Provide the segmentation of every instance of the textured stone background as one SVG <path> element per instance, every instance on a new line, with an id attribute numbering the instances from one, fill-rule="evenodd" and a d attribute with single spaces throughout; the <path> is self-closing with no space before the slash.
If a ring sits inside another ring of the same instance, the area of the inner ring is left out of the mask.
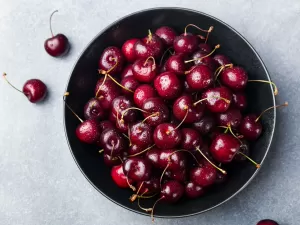
<path id="1" fill-rule="evenodd" d="M 42 105 L 32 105 L 21 95 L 9 87 L 3 80 L 0 84 L 0 225 L 68 225 L 125 224 L 129 225 L 152 224 L 149 218 L 127 211 L 104 198 L 87 182 L 75 164 L 69 151 L 64 134 L 61 97 L 74 62 L 89 41 L 103 28 L 117 19 L 140 9 L 162 6 L 180 6 L 202 11 L 219 18 L 232 26 L 244 35 L 256 49 L 264 61 L 273 79 L 278 85 L 280 92 L 278 102 L 289 101 L 290 107 L 279 111 L 277 129 L 272 149 L 260 173 L 249 186 L 236 197 L 220 207 L 204 214 L 188 218 L 172 220 L 156 219 L 157 224 L 171 224 L 254 225 L 257 220 L 270 217 L 279 221 L 281 225 L 298 225 L 300 218 L 300 181 L 299 177 L 300 163 L 298 123 L 300 99 L 299 94 L 300 6 L 299 0 L 263 0 L 259 1 L 247 0 L 233 0 L 229 1 L 215 0 L 181 0 L 153 0 L 149 1 L 127 0 L 98 1 L 94 0 L 53 0 L 49 1 L 37 0 L 0 0 L 0 70 L 7 72 L 11 81 L 20 88 L 28 78 L 40 78 L 47 84 L 50 91 L 49 99 Z M 44 52 L 43 41 L 49 36 L 48 16 L 55 9 L 59 10 L 53 21 L 54 32 L 62 32 L 68 36 L 73 46 L 69 56 L 63 59 L 53 59 Z"/>

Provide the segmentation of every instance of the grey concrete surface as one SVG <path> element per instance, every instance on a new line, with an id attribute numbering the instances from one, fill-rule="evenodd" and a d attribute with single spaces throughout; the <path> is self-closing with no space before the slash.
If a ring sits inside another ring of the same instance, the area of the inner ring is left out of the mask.
<path id="1" fill-rule="evenodd" d="M 300 168 L 299 133 L 299 109 L 300 103 L 299 92 L 300 60 L 299 56 L 300 44 L 300 0 L 263 0 L 259 1 L 247 0 L 233 0 L 229 1 L 215 0 L 188 0 L 184 1 L 174 0 L 153 0 L 149 1 L 127 0 L 98 1 L 94 0 L 53 0 L 49 1 L 37 0 L 0 0 L 0 70 L 8 73 L 10 81 L 20 88 L 28 78 L 40 78 L 47 84 L 50 92 L 47 101 L 40 105 L 32 105 L 21 95 L 8 86 L 4 81 L 0 81 L 0 225 L 92 225 L 105 224 L 109 225 L 124 224 L 130 225 L 151 224 L 151 220 L 147 217 L 130 212 L 112 203 L 97 192 L 82 175 L 73 160 L 68 148 L 64 134 L 61 97 L 71 70 L 75 61 L 88 42 L 103 28 L 117 19 L 140 9 L 162 6 L 180 6 L 202 11 L 219 18 L 234 27 L 245 36 L 256 49 L 264 61 L 280 91 L 277 102 L 289 101 L 290 107 L 279 112 L 276 134 L 271 151 L 260 173 L 248 187 L 232 200 L 218 208 L 204 214 L 188 218 L 171 220 L 157 219 L 156 224 L 169 224 L 188 225 L 192 224 L 219 225 L 255 225 L 257 221 L 263 218 L 272 218 L 284 225 L 298 225 L 300 221 L 300 183 L 299 174 Z M 55 9 L 59 10 L 53 20 L 53 31 L 66 33 L 72 43 L 72 50 L 67 58 L 61 59 L 50 58 L 44 51 L 43 41 L 50 36 L 48 20 L 49 14 Z"/>

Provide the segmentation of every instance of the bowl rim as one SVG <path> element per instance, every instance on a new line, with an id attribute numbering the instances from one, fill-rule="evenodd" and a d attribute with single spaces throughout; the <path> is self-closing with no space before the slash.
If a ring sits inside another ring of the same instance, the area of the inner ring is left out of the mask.
<path id="1" fill-rule="evenodd" d="M 255 54 L 262 66 L 262 67 L 266 74 L 269 81 L 271 81 L 271 77 L 263 61 L 260 56 L 254 48 L 245 37 L 241 35 L 238 31 L 226 23 L 219 19 L 203 12 L 192 9 L 181 7 L 154 7 L 140 10 L 126 15 L 109 24 L 99 32 L 97 34 L 86 46 L 78 56 L 69 76 L 65 90 L 66 93 L 75 68 L 78 62 L 84 53 L 95 40 L 101 35 L 121 21 L 129 17 L 142 13 L 150 11 L 161 10 L 179 10 L 191 12 L 203 15 L 212 19 L 222 24 L 227 27 L 238 35 L 251 49 Z M 271 132 L 270 141 L 267 147 L 266 152 L 262 159 L 260 163 L 261 167 L 256 170 L 246 183 L 233 194 L 221 202 L 207 209 L 198 212 L 180 215 L 173 216 L 158 215 L 154 215 L 154 217 L 159 218 L 169 218 L 167 219 L 176 218 L 181 218 L 198 215 L 211 210 L 223 204 L 233 198 L 249 185 L 249 184 L 259 172 L 262 166 L 269 151 L 272 144 L 276 125 L 276 109 L 273 109 L 274 120 L 273 127 Z M 65 115 L 66 111 L 66 106 L 63 100 L 63 120 L 65 135 L 70 151 L 75 162 L 77 166 L 81 172 L 91 185 L 100 193 L 109 200 L 118 205 L 128 210 L 145 216 L 149 216 L 149 214 L 127 207 L 116 201 L 111 198 L 103 192 L 96 186 L 93 183 L 87 176 L 80 166 L 72 150 L 68 136 L 67 132 L 66 123 L 66 119 Z M 273 102 L 274 107 L 276 104 L 275 96 L 272 94 Z M 270 88 L 274 94 L 274 88 L 270 83 Z"/>

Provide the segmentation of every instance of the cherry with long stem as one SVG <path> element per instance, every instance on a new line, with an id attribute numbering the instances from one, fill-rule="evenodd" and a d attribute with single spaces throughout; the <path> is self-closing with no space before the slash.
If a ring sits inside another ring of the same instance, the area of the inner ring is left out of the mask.
<path id="1" fill-rule="evenodd" d="M 55 13 L 59 11 L 57 10 L 56 10 L 53 12 L 52 13 L 50 16 L 49 22 L 50 26 L 50 31 L 53 38 L 54 36 L 52 29 L 52 18 Z"/>
<path id="2" fill-rule="evenodd" d="M 205 30 L 193 24 L 189 24 L 185 27 L 184 31 L 184 35 L 188 34 L 187 33 L 187 28 L 190 27 L 194 27 L 199 30 L 203 32 L 207 33 L 207 35 L 205 39 L 205 42 L 206 44 L 210 33 L 213 31 L 214 27 L 212 26 L 210 26 L 208 30 Z"/>
<path id="3" fill-rule="evenodd" d="M 245 154 L 239 151 L 238 150 L 237 154 L 241 154 L 243 156 L 251 162 L 257 167 L 255 168 L 260 168 L 261 166 L 261 165 L 255 162 L 255 161 Z"/>
<path id="4" fill-rule="evenodd" d="M 169 130 L 166 131 L 167 136 L 168 135 L 175 130 L 177 130 L 184 122 L 187 117 L 188 113 L 188 108 L 189 110 L 188 106 L 185 107 L 186 113 L 184 117 L 180 123 L 172 130 L 171 131 Z"/>
<path id="5" fill-rule="evenodd" d="M 214 74 L 214 78 L 216 81 L 218 77 L 223 70 L 228 67 L 231 68 L 233 67 L 233 64 L 227 64 L 223 65 L 217 68 Z"/>
<path id="6" fill-rule="evenodd" d="M 204 98 L 199 100 L 192 104 L 195 106 L 203 101 L 214 98 L 214 99 L 219 100 L 219 99 L 223 100 L 228 104 L 230 104 L 230 100 L 227 99 L 219 96 L 213 96 L 209 98 Z"/>
<path id="7" fill-rule="evenodd" d="M 131 202 L 134 202 L 138 196 L 139 193 L 144 183 L 144 180 L 139 187 L 136 193 L 134 194 L 129 198 Z"/>
<path id="8" fill-rule="evenodd" d="M 149 113 L 148 112 L 139 108 L 135 107 L 131 107 L 126 109 L 122 112 L 121 116 L 120 123 L 124 123 L 124 115 L 130 110 L 137 110 L 145 113 Z"/>
<path id="9" fill-rule="evenodd" d="M 210 56 L 211 55 L 219 48 L 220 48 L 220 44 L 219 44 L 217 45 L 216 45 L 214 49 L 208 54 L 202 57 L 198 58 L 196 58 L 189 60 L 184 61 L 184 63 L 188 63 L 199 60 L 200 61 L 205 58 Z"/>
<path id="10" fill-rule="evenodd" d="M 265 110 L 256 118 L 255 122 L 259 122 L 258 121 L 261 117 L 263 114 L 272 109 L 275 108 L 285 107 L 288 106 L 288 102 L 283 103 L 285 104 L 278 105 L 274 107 L 275 106 L 270 107 Z"/>
<path id="11" fill-rule="evenodd" d="M 130 157 L 134 157 L 142 154 L 148 151 L 154 147 L 156 145 L 153 145 L 145 149 L 138 153 L 131 155 L 127 156 Z"/>

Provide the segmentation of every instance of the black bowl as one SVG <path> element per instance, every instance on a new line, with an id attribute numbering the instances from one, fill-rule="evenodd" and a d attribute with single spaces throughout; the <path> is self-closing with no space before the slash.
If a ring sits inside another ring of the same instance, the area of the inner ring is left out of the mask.
<path id="1" fill-rule="evenodd" d="M 175 8 L 158 8 L 138 12 L 125 17 L 115 22 L 102 31 L 90 42 L 77 61 L 70 77 L 67 89 L 71 94 L 67 99 L 67 103 L 82 117 L 84 104 L 94 95 L 94 88 L 99 76 L 97 72 L 99 57 L 105 47 L 110 46 L 116 46 L 121 47 L 125 40 L 135 37 L 141 38 L 147 35 L 147 30 L 150 29 L 154 31 L 157 28 L 164 25 L 170 26 L 182 33 L 187 24 L 195 24 L 206 29 L 213 24 L 214 30 L 210 36 L 209 41 L 211 45 L 221 44 L 221 48 L 217 52 L 227 54 L 233 63 L 245 68 L 249 74 L 249 79 L 271 80 L 267 70 L 259 56 L 250 44 L 235 30 L 223 22 L 213 17 L 203 13 L 187 9 Z M 110 169 L 104 165 L 102 156 L 97 153 L 97 147 L 81 143 L 76 137 L 75 130 L 79 122 L 65 106 L 64 116 L 65 118 L 65 129 L 71 152 L 78 166 L 84 175 L 93 186 L 101 193 L 112 201 L 123 207 L 135 212 L 142 214 L 147 214 L 138 208 L 136 204 L 131 203 L 128 199 L 132 192 L 128 190 L 119 189 L 113 182 L 110 175 Z M 154 214 L 158 217 L 182 217 L 201 213 L 220 205 L 230 199 L 243 189 L 251 181 L 258 171 L 251 163 L 245 163 L 241 167 L 230 170 L 230 176 L 228 181 L 223 185 L 214 188 L 203 197 L 195 200 L 188 200 L 184 199 L 178 203 L 173 205 L 158 204 Z M 262 117 L 262 122 L 264 131 L 258 141 L 252 144 L 252 152 L 251 157 L 256 161 L 262 163 L 266 156 L 271 144 L 275 126 L 276 111 L 272 110 Z M 259 113 L 265 109 L 275 104 L 272 86 L 267 84 L 257 83 L 253 83 L 248 85 L 247 91 L 249 104 L 249 111 Z M 154 200 L 145 200 L 142 205 L 152 206 Z M 193 28 L 189 28 L 195 32 L 199 32 Z"/>

